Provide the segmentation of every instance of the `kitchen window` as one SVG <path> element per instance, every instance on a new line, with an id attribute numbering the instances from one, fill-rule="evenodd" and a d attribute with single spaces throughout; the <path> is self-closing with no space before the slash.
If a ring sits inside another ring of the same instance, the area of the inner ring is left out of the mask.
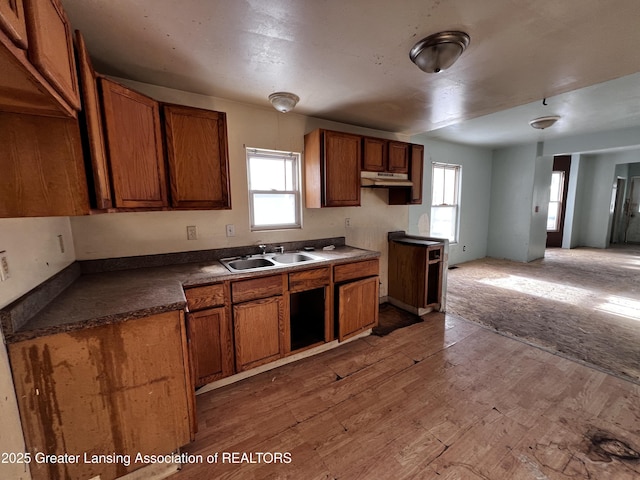
<path id="1" fill-rule="evenodd" d="M 458 242 L 459 206 L 459 190 L 461 171 L 461 165 L 433 163 L 432 170 L 432 194 L 430 228 L 430 236 L 440 238 L 448 238 L 451 243 Z"/>
<path id="2" fill-rule="evenodd" d="M 547 221 L 547 231 L 552 232 L 559 232 L 561 221 L 561 213 L 563 197 L 564 175 L 564 171 L 552 171 L 552 178 L 550 190 L 550 198 Z"/>
<path id="3" fill-rule="evenodd" d="M 300 153 L 285 152 L 252 148 L 247 148 L 247 162 L 251 231 L 301 228 L 300 158 Z"/>

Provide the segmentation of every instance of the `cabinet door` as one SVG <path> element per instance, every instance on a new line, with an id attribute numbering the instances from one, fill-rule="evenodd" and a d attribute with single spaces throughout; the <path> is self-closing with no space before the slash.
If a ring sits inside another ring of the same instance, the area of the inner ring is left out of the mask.
<path id="1" fill-rule="evenodd" d="M 387 140 L 369 137 L 365 137 L 363 140 L 363 147 L 362 170 L 366 171 L 383 172 L 386 170 L 387 162 Z"/>
<path id="2" fill-rule="evenodd" d="M 389 141 L 388 144 L 388 162 L 387 171 L 395 173 L 408 173 L 409 159 L 409 144 L 402 142 Z"/>
<path id="3" fill-rule="evenodd" d="M 409 175 L 413 185 L 410 190 L 410 194 L 409 203 L 414 204 L 422 204 L 422 189 L 423 169 L 424 145 L 411 144 L 410 169 Z"/>
<path id="4" fill-rule="evenodd" d="M 149 207 L 163 207 L 168 206 L 166 181 L 158 103 L 150 98 L 109 80 L 101 78 L 100 83 L 102 91 L 106 140 L 112 177 L 115 206 L 126 208 Z"/>
<path id="5" fill-rule="evenodd" d="M 283 332 L 284 306 L 283 297 L 278 296 L 265 299 L 248 302 L 233 306 L 233 316 L 236 362 L 236 370 L 240 372 L 275 360 L 283 356 Z"/>
<path id="6" fill-rule="evenodd" d="M 378 321 L 378 276 L 344 284 L 337 287 L 339 341 L 342 341 L 377 325 Z"/>
<path id="7" fill-rule="evenodd" d="M 324 206 L 328 207 L 337 206 L 360 206 L 360 177 L 361 155 L 361 136 L 330 131 L 326 131 L 324 135 Z"/>
<path id="8" fill-rule="evenodd" d="M 29 41 L 28 55 L 31 62 L 40 72 L 57 90 L 60 95 L 76 110 L 81 110 L 73 46 L 73 42 L 70 24 L 62 7 L 59 0 L 24 0 L 26 23 Z"/>
<path id="9" fill-rule="evenodd" d="M 101 108 L 95 73 L 82 34 L 77 30 L 75 34 L 78 59 L 78 67 L 82 94 L 84 119 L 86 126 L 90 157 L 92 170 L 93 190 L 95 197 L 95 206 L 99 209 L 107 209 L 112 207 L 111 189 L 103 131 Z"/>
<path id="10" fill-rule="evenodd" d="M 0 0 L 0 29 L 5 32 L 18 48 L 26 49 L 28 45 L 23 3 L 23 0 Z"/>
<path id="11" fill-rule="evenodd" d="M 224 113 L 174 105 L 163 105 L 163 111 L 172 207 L 183 208 L 231 209 L 229 177 L 226 117 Z"/>
<path id="12" fill-rule="evenodd" d="M 188 324 L 189 342 L 195 377 L 195 386 L 199 387 L 213 381 L 230 375 L 234 374 L 233 357 L 233 348 L 231 340 L 231 327 L 227 317 L 225 308 L 216 308 L 188 314 Z"/>

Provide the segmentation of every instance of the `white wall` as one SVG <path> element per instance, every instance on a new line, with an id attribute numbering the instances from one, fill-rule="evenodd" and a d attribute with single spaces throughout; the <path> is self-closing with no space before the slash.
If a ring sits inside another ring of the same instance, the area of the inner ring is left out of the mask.
<path id="1" fill-rule="evenodd" d="M 492 164 L 492 154 L 491 150 L 424 138 L 416 135 L 410 141 L 425 145 L 423 180 L 423 200 L 422 205 L 409 206 L 409 233 L 416 235 L 429 236 L 431 199 L 432 167 L 433 162 L 457 164 L 462 166 L 460 201 L 460 219 L 459 242 L 449 244 L 449 264 L 452 265 L 486 256 L 488 231 Z"/>
<path id="2" fill-rule="evenodd" d="M 211 97 L 130 81 L 119 80 L 133 88 L 158 100 L 226 112 L 229 145 L 232 209 L 217 211 L 185 211 L 105 214 L 71 218 L 71 225 L 76 245 L 76 253 L 79 260 L 164 253 L 265 243 L 274 244 L 285 241 L 344 236 L 349 245 L 381 251 L 381 296 L 387 296 L 387 231 L 406 230 L 408 223 L 408 206 L 391 206 L 387 204 L 388 192 L 384 190 L 361 189 L 362 207 L 351 207 L 316 209 L 303 209 L 303 229 L 267 232 L 250 232 L 249 223 L 245 146 L 278 150 L 302 152 L 304 134 L 318 127 L 388 138 L 395 138 L 406 141 L 408 138 L 377 131 L 315 119 L 294 113 L 282 114 L 271 108 L 263 108 Z M 186 236 L 186 225 L 195 225 L 198 230 L 198 241 L 187 241 Z M 236 237 L 225 237 L 225 224 L 235 224 Z M 345 228 L 345 218 L 351 218 L 351 228 Z"/>
<path id="3" fill-rule="evenodd" d="M 548 208 L 550 195 L 550 188 L 553 166 L 553 157 L 549 156 L 538 156 L 535 160 L 535 171 L 533 181 L 532 204 L 530 212 L 529 244 L 527 254 L 527 261 L 531 261 L 539 258 L 543 258 L 546 248 Z"/>

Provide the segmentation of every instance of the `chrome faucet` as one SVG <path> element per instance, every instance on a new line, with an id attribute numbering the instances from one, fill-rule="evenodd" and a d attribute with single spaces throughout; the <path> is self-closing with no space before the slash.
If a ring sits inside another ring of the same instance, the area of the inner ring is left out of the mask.
<path id="1" fill-rule="evenodd" d="M 275 247 L 275 252 L 282 254 L 284 253 L 284 246 L 279 246 Z"/>
<path id="2" fill-rule="evenodd" d="M 260 254 L 263 255 L 267 252 L 266 251 L 267 246 L 263 244 L 258 245 L 258 247 L 260 250 Z"/>

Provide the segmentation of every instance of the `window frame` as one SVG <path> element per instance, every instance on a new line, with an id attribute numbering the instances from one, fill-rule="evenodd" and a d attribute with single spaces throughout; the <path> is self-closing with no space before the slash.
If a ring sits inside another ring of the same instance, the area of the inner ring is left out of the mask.
<path id="1" fill-rule="evenodd" d="M 258 148 L 246 147 L 247 187 L 248 191 L 250 231 L 288 230 L 295 229 L 302 229 L 302 198 L 301 175 L 301 154 L 297 152 L 292 152 Z M 282 189 L 284 190 L 276 189 L 264 190 L 252 189 L 251 182 L 251 158 L 280 159 L 292 159 L 292 190 Z M 295 218 L 294 223 L 280 223 L 264 225 L 256 225 L 254 207 L 254 199 L 256 194 L 273 194 L 293 195 L 295 204 L 294 208 Z"/>
<path id="2" fill-rule="evenodd" d="M 554 175 L 559 176 L 558 193 L 556 200 L 551 199 L 551 188 L 550 191 L 550 197 L 547 215 L 547 232 L 555 233 L 560 231 L 562 216 L 562 208 L 564 201 L 564 194 L 565 172 L 562 170 L 554 170 L 552 173 L 552 184 Z M 553 228 L 549 229 L 549 217 L 552 211 L 552 205 L 555 209 L 556 216 Z"/>
<path id="3" fill-rule="evenodd" d="M 438 162 L 432 162 L 431 179 L 431 185 L 430 232 L 433 232 L 434 210 L 445 208 L 449 209 L 453 207 L 455 213 L 454 224 L 453 228 L 454 232 L 453 239 L 447 236 L 451 245 L 459 242 L 460 228 L 461 181 L 462 173 L 462 165 Z M 447 196 L 448 190 L 445 189 L 446 183 L 442 187 L 442 203 L 435 203 L 434 200 L 436 176 L 435 173 L 436 168 L 448 170 L 453 170 L 455 176 L 453 197 L 455 204 L 443 203 Z"/>

